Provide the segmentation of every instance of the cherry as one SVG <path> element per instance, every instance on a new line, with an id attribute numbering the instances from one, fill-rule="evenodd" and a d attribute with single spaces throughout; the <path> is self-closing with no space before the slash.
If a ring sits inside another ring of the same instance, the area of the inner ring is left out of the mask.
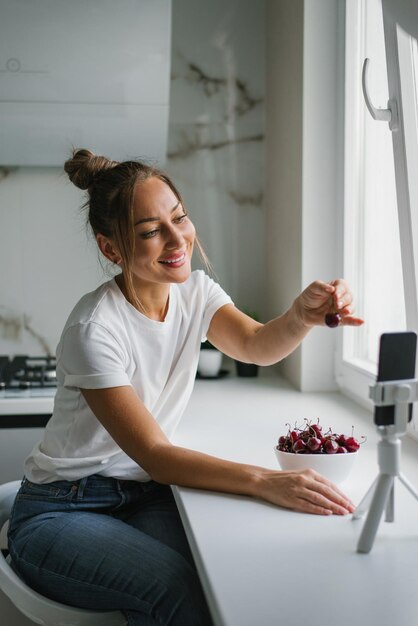
<path id="1" fill-rule="evenodd" d="M 306 450 L 307 445 L 306 444 L 302 439 L 298 439 L 293 445 L 292 450 L 296 453 L 304 453 Z"/>
<path id="2" fill-rule="evenodd" d="M 320 438 L 316 437 L 310 437 L 307 442 L 308 449 L 309 448 L 313 453 L 317 451 L 321 448 L 322 444 L 322 440 Z"/>
<path id="3" fill-rule="evenodd" d="M 339 445 L 344 447 L 346 444 L 346 436 L 343 434 L 337 438 L 337 442 Z"/>
<path id="4" fill-rule="evenodd" d="M 340 445 L 337 450 L 337 453 L 344 453 L 342 454 L 348 453 L 348 451 L 345 447 Z"/>
<path id="5" fill-rule="evenodd" d="M 316 433 L 314 434 L 318 437 L 321 437 L 322 435 L 322 427 L 318 424 L 314 424 L 309 427 Z"/>
<path id="6" fill-rule="evenodd" d="M 341 315 L 337 312 L 333 313 L 327 313 L 325 316 L 325 323 L 328 327 L 333 328 L 337 327 L 340 323 L 342 318 L 341 319 Z"/>
<path id="7" fill-rule="evenodd" d="M 324 451 L 328 454 L 332 454 L 336 453 L 339 447 L 337 442 L 335 440 L 331 439 L 327 439 L 323 445 L 324 449 Z"/>
<path id="8" fill-rule="evenodd" d="M 358 441 L 353 437 L 350 437 L 346 439 L 345 446 L 348 452 L 355 452 L 359 449 L 360 445 Z"/>

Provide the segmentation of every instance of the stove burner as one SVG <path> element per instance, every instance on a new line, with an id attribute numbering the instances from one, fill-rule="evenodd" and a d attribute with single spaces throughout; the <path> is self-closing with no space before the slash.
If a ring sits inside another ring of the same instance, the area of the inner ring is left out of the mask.
<path id="1" fill-rule="evenodd" d="M 56 387 L 56 361 L 55 357 L 48 356 L 44 357 L 31 357 L 23 356 L 16 356 L 11 360 L 6 356 L 0 356 L 0 387 L 4 389 L 19 389 L 26 390 L 31 388 L 50 387 Z"/>

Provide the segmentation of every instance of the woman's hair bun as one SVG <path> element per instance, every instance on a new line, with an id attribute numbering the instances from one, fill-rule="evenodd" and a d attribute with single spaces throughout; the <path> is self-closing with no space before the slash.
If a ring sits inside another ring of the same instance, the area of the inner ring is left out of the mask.
<path id="1" fill-rule="evenodd" d="M 98 156 L 86 149 L 73 150 L 73 156 L 65 162 L 64 169 L 73 184 L 79 188 L 84 190 L 89 188 L 93 183 L 95 178 L 104 171 L 115 167 L 119 163 L 102 156 Z"/>

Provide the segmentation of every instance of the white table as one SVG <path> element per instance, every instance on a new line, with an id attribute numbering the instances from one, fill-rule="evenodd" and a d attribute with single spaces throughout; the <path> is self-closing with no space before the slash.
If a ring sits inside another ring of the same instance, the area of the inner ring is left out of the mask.
<path id="1" fill-rule="evenodd" d="M 372 551 L 367 555 L 356 553 L 356 544 L 364 520 L 353 521 L 350 516 L 324 517 L 291 512 L 251 498 L 182 488 L 173 488 L 216 626 L 323 626 L 327 624 L 342 626 L 418 626 L 418 504 L 397 480 L 395 490 L 395 524 L 381 522 Z M 349 434 L 354 424 L 356 436 L 367 435 L 367 443 L 363 445 L 352 473 L 341 487 L 357 504 L 377 474 L 376 434 L 371 415 L 338 393 L 299 393 L 275 376 L 262 376 L 256 379 L 240 379 L 232 377 L 216 381 L 198 380 L 191 401 L 176 435 L 176 443 L 231 460 L 276 468 L 277 464 L 273 451 L 278 436 L 286 430 L 285 423 L 320 417 L 322 426 Z M 418 488 L 418 444 L 406 436 L 403 443 L 402 471 Z"/>

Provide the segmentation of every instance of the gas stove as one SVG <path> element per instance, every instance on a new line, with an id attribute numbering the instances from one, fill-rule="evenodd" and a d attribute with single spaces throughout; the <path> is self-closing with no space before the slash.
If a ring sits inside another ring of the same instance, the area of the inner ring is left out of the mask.
<path id="1" fill-rule="evenodd" d="M 24 471 L 24 460 L 29 454 L 33 447 L 42 437 L 42 433 L 53 412 L 54 397 L 56 392 L 56 361 L 54 357 L 46 356 L 39 357 L 19 356 L 12 358 L 0 355 L 0 483 L 21 479 Z"/>
<path id="2" fill-rule="evenodd" d="M 23 355 L 12 357 L 0 356 L 0 415 L 20 413 L 51 413 L 53 401 L 56 391 L 56 357 L 49 356 L 35 357 Z"/>

